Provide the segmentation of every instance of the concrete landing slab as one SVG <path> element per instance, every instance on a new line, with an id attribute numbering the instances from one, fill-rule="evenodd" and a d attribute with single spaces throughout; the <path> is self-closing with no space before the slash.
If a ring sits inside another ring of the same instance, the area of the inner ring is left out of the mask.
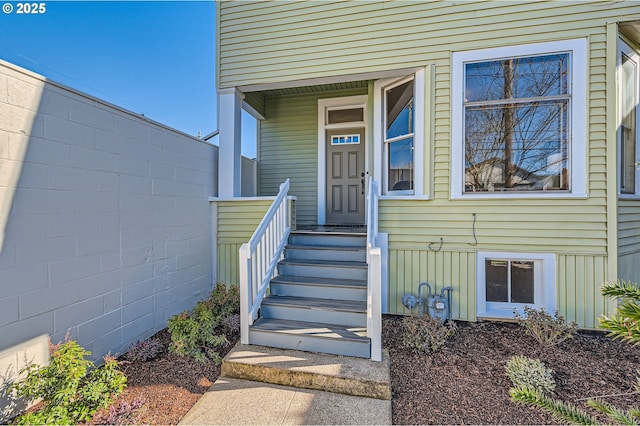
<path id="1" fill-rule="evenodd" d="M 375 362 L 367 359 L 307 352 L 251 345 L 238 345 L 223 359 L 222 376 L 307 389 L 312 389 L 387 400 L 391 400 L 390 372 L 388 352 L 383 353 L 383 362 Z"/>
<path id="2" fill-rule="evenodd" d="M 390 425 L 392 420 L 391 413 L 391 401 L 326 392 L 322 391 L 296 388 L 232 378 L 220 377 L 178 424 L 183 425 L 340 425 Z"/>

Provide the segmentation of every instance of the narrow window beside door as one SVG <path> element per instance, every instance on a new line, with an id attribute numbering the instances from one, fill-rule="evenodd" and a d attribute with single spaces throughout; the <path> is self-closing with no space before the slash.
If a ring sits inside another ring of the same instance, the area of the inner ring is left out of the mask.
<path id="1" fill-rule="evenodd" d="M 414 80 L 410 79 L 385 89 L 385 125 L 384 142 L 387 172 L 387 192 L 402 191 L 412 192 L 414 188 L 414 122 L 415 118 L 414 103 Z"/>
<path id="2" fill-rule="evenodd" d="M 640 57 L 637 52 L 620 39 L 619 58 L 619 96 L 620 114 L 619 137 L 619 188 L 620 194 L 634 196 L 638 195 L 638 141 L 637 133 L 638 93 L 638 66 Z"/>

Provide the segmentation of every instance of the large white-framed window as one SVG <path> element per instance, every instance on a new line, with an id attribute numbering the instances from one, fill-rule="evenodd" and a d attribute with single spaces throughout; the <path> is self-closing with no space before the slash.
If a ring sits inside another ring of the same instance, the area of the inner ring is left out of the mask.
<path id="1" fill-rule="evenodd" d="M 619 193 L 621 197 L 640 198 L 640 173 L 638 173 L 638 166 L 640 150 L 637 126 L 638 118 L 639 84 L 639 73 L 640 57 L 636 50 L 619 38 L 618 45 L 618 62 L 619 106 L 618 147 Z"/>
<path id="2" fill-rule="evenodd" d="M 525 305 L 538 309 L 544 308 L 548 313 L 553 313 L 556 308 L 556 258 L 554 254 L 544 253 L 516 253 L 494 252 L 477 252 L 477 317 L 494 318 L 513 318 L 515 312 L 523 314 Z"/>
<path id="3" fill-rule="evenodd" d="M 536 197 L 586 197 L 586 147 L 587 143 L 586 98 L 587 47 L 586 38 L 452 53 L 452 97 L 451 198 Z"/>
<path id="4" fill-rule="evenodd" d="M 418 70 L 414 74 L 400 78 L 395 78 L 379 80 L 374 83 L 374 116 L 376 120 L 374 131 L 374 154 L 380 175 L 382 194 L 388 196 L 422 196 L 424 192 L 424 158 L 425 102 L 425 70 Z"/>

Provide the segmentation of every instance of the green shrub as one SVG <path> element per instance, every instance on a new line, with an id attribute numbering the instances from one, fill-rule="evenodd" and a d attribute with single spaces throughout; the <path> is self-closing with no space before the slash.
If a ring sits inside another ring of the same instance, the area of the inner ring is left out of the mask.
<path id="1" fill-rule="evenodd" d="M 609 317 L 603 316 L 600 320 L 601 327 L 609 330 L 609 336 L 613 338 L 622 340 L 634 345 L 640 344 L 640 287 L 635 283 L 620 280 L 620 281 L 605 283 L 602 289 L 602 294 L 607 297 L 614 298 L 619 298 L 619 304 L 615 315 Z"/>
<path id="2" fill-rule="evenodd" d="M 146 362 L 146 361 L 155 359 L 163 352 L 165 348 L 163 344 L 157 339 L 153 338 L 149 338 L 149 339 L 139 342 L 134 345 L 127 351 L 126 356 L 127 359 L 133 362 L 138 361 Z"/>
<path id="3" fill-rule="evenodd" d="M 559 424 L 568 424 L 591 425 L 599 424 L 595 418 L 584 411 L 572 405 L 566 404 L 561 401 L 555 400 L 545 395 L 540 391 L 525 387 L 514 387 L 509 390 L 510 395 L 513 402 L 524 405 L 541 408 L 551 414 L 557 420 Z"/>
<path id="4" fill-rule="evenodd" d="M 231 285 L 227 286 L 222 283 L 217 283 L 216 287 L 213 290 L 208 300 L 211 305 L 211 309 L 222 318 L 227 318 L 240 313 L 240 296 L 239 287 L 236 285 Z"/>
<path id="5" fill-rule="evenodd" d="M 126 376 L 118 370 L 116 358 L 106 356 L 102 367 L 96 369 L 92 361 L 85 359 L 90 353 L 72 340 L 68 340 L 63 343 L 52 347 L 50 365 L 43 367 L 31 364 L 22 369 L 21 373 L 28 373 L 25 379 L 13 385 L 17 395 L 29 399 L 42 399 L 44 404 L 39 411 L 28 413 L 16 419 L 18 424 L 73 424 L 89 421 L 97 410 L 108 406 L 112 401 L 126 386 Z"/>
<path id="6" fill-rule="evenodd" d="M 457 327 L 453 321 L 449 321 L 446 325 L 436 319 L 432 318 L 427 315 L 421 316 L 408 316 L 403 319 L 403 328 L 402 339 L 405 347 L 419 353 L 432 353 L 440 349 L 451 336 L 457 331 Z"/>
<path id="7" fill-rule="evenodd" d="M 609 330 L 609 336 L 621 339 L 636 346 L 640 341 L 640 289 L 637 285 L 623 281 L 618 281 L 610 283 L 605 283 L 601 293 L 606 297 L 623 299 L 614 317 L 604 317 L 600 319 L 601 327 Z M 552 414 L 555 419 L 562 423 L 582 424 L 589 425 L 598 423 L 598 419 L 589 413 L 568 403 L 551 399 L 538 390 L 522 386 L 517 386 L 510 389 L 511 398 L 514 402 L 540 408 Z M 640 409 L 634 407 L 627 410 L 620 409 L 610 404 L 590 398 L 586 404 L 597 412 L 607 417 L 608 423 L 615 424 L 636 425 L 640 424 Z M 636 377 L 636 393 L 640 393 L 640 377 Z"/>
<path id="8" fill-rule="evenodd" d="M 517 355 L 511 358 L 507 363 L 505 367 L 507 376 L 512 380 L 514 387 L 527 387 L 545 393 L 550 393 L 554 391 L 556 383 L 552 375 L 552 370 L 547 368 L 540 360 Z"/>
<path id="9" fill-rule="evenodd" d="M 524 318 L 515 312 L 515 318 L 521 326 L 525 328 L 527 333 L 535 338 L 541 344 L 547 346 L 553 346 L 558 344 L 567 339 L 572 338 L 576 333 L 578 325 L 574 322 L 568 323 L 558 311 L 552 316 L 543 309 L 535 309 L 528 306 L 524 308 L 525 316 Z"/>
<path id="10" fill-rule="evenodd" d="M 238 287 L 234 285 L 227 287 L 219 282 L 208 299 L 198 302 L 194 310 L 189 312 L 186 311 L 169 319 L 168 326 L 172 341 L 169 350 L 182 356 L 189 356 L 201 362 L 211 360 L 220 364 L 219 348 L 229 343 L 225 333 L 225 320 L 239 313 L 240 304 Z"/>

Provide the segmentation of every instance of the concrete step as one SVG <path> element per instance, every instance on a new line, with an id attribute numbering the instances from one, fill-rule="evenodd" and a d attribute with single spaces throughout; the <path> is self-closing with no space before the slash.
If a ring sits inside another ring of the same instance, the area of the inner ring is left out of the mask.
<path id="1" fill-rule="evenodd" d="M 303 259 L 316 260 L 339 261 L 345 261 L 366 262 L 366 249 L 362 247 L 328 246 L 296 245 L 287 245 L 285 248 L 285 258 L 290 259 Z"/>
<path id="2" fill-rule="evenodd" d="M 388 353 L 383 352 L 383 362 L 375 362 L 368 359 L 308 352 L 252 345 L 238 345 L 223 359 L 221 376 L 256 381 L 298 388 L 311 389 L 387 400 L 391 399 L 389 359 Z"/>
<path id="3" fill-rule="evenodd" d="M 347 326 L 359 326 L 366 327 L 366 300 L 341 300 L 301 297 L 287 296 L 275 296 L 271 295 L 263 299 L 260 310 L 261 317 L 266 318 L 280 319 L 296 321 L 307 321 L 321 323 L 335 324 Z"/>
<path id="4" fill-rule="evenodd" d="M 307 297 L 344 300 L 357 300 L 362 301 L 366 300 L 367 294 L 367 284 L 366 280 L 352 280 L 309 277 L 285 276 L 278 276 L 270 282 L 270 294 L 276 296 L 284 296 Z"/>
<path id="5" fill-rule="evenodd" d="M 285 259 L 278 263 L 278 274 L 292 276 L 319 277 L 337 279 L 362 280 L 367 280 L 367 266 L 366 262 L 341 261 L 323 260 L 291 259 Z"/>
<path id="6" fill-rule="evenodd" d="M 296 245 L 329 246 L 354 247 L 358 247 L 362 248 L 366 247 L 366 233 L 342 232 L 339 231 L 335 232 L 299 231 L 292 231 L 289 237 L 289 244 Z"/>
<path id="7" fill-rule="evenodd" d="M 250 329 L 250 342 L 254 344 L 289 349 L 302 350 L 312 352 L 333 354 L 366 358 L 370 358 L 370 340 L 366 335 L 366 328 L 358 326 L 347 326 L 343 325 L 269 318 L 259 318 Z"/>

